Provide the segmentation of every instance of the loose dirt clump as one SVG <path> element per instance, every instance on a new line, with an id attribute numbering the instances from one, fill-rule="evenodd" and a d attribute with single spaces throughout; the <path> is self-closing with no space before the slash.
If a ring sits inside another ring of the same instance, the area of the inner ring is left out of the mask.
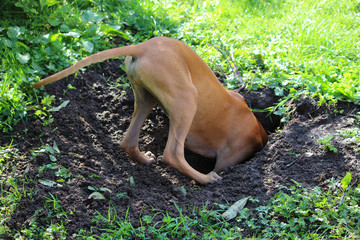
<path id="1" fill-rule="evenodd" d="M 48 210 L 38 212 L 52 195 L 56 197 L 68 214 L 67 221 L 68 237 L 82 229 L 89 230 L 92 220 L 99 213 L 107 215 L 110 200 L 119 217 L 125 217 L 127 212 L 136 227 L 139 223 L 139 216 L 154 215 L 154 210 L 167 212 L 173 216 L 179 215 L 174 203 L 182 209 L 184 215 L 195 207 L 207 203 L 210 209 L 218 207 L 214 203 L 229 204 L 248 196 L 262 200 L 269 199 L 283 185 L 287 186 L 294 185 L 294 181 L 301 183 L 306 187 L 324 186 L 329 178 L 341 179 L 347 172 L 351 172 L 354 177 L 358 176 L 360 168 L 359 154 L 354 143 L 350 143 L 336 133 L 340 130 L 357 127 L 359 122 L 354 114 L 360 110 L 357 106 L 345 103 L 337 105 L 337 114 L 325 107 L 319 107 L 314 100 L 306 98 L 294 101 L 295 110 L 290 121 L 282 126 L 280 131 L 275 131 L 280 125 L 280 118 L 276 116 L 267 117 L 267 113 L 255 113 L 270 134 L 269 142 L 264 149 L 246 162 L 230 168 L 220 174 L 222 180 L 207 186 L 198 186 L 192 181 L 158 159 L 157 163 L 151 166 L 136 164 L 120 149 L 119 144 L 130 122 L 134 99 L 130 88 L 112 88 L 119 76 L 124 74 L 119 67 L 121 61 L 112 60 L 78 73 L 76 80 L 72 77 L 46 86 L 45 91 L 56 96 L 58 106 L 65 100 L 70 100 L 69 105 L 53 113 L 54 123 L 44 126 L 39 119 L 18 125 L 13 133 L 13 145 L 27 157 L 20 161 L 17 171 L 35 180 L 27 183 L 27 187 L 37 189 L 37 194 L 29 198 L 23 198 L 15 212 L 5 224 L 17 229 L 27 225 L 34 218 L 41 219 L 41 215 L 46 216 Z M 161 156 L 166 143 L 168 131 L 168 118 L 158 106 L 150 115 L 142 129 L 140 140 L 140 147 L 146 151 L 150 150 L 157 156 Z M 252 109 L 263 109 L 276 103 L 278 99 L 269 88 L 243 94 Z M 55 141 L 61 153 L 56 155 L 57 170 L 46 168 L 39 173 L 39 168 L 52 162 L 47 154 L 41 153 L 31 160 L 29 150 L 35 150 L 45 145 L 53 146 Z M 210 171 L 215 163 L 214 159 L 207 159 L 187 151 L 186 158 L 195 168 L 205 173 Z M 71 178 L 57 186 L 49 186 L 38 181 L 47 180 L 56 182 L 59 178 L 55 173 L 60 168 L 68 168 Z M 330 136 L 334 136 L 330 142 L 339 151 L 335 152 L 322 150 L 318 140 Z M 97 200 L 88 197 L 96 190 L 101 188 L 106 200 Z M 0 136 L 0 146 L 9 144 L 11 140 L 8 136 Z M 69 83 L 77 89 L 68 89 Z"/>

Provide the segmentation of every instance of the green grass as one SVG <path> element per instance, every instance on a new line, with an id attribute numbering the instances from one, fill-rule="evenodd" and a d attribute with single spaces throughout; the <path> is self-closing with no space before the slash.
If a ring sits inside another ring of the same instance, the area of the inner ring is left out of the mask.
<path id="1" fill-rule="evenodd" d="M 360 185 L 352 181 L 350 172 L 339 182 L 330 180 L 328 190 L 324 191 L 317 187 L 310 190 L 302 187 L 300 183 L 294 181 L 295 185 L 289 188 L 281 187 L 281 191 L 274 196 L 266 205 L 260 205 L 251 212 L 247 207 L 240 211 L 232 224 L 222 218 L 222 211 L 208 210 L 208 206 L 193 209 L 192 214 L 186 216 L 182 214 L 182 210 L 176 206 L 179 212 L 178 217 L 170 217 L 167 213 L 157 212 L 153 216 L 145 215 L 140 218 L 140 227 L 134 227 L 128 218 L 130 216 L 118 217 L 115 209 L 110 203 L 107 217 L 100 214 L 94 219 L 95 224 L 90 231 L 81 231 L 76 236 L 86 239 L 112 239 L 116 238 L 163 239 L 236 239 L 242 238 L 251 239 L 272 239 L 276 238 L 287 239 L 327 239 L 331 238 L 340 239 L 357 239 L 360 235 L 360 211 L 358 204 L 360 197 Z M 93 229 L 101 232 L 99 234 L 92 234 Z M 257 204 L 258 200 L 250 198 L 253 203 Z M 228 206 L 223 206 L 225 211 Z"/>
<path id="2" fill-rule="evenodd" d="M 285 188 L 271 199 L 267 206 L 259 206 L 252 217 L 246 210 L 242 212 L 238 220 L 244 226 L 249 226 L 250 230 L 258 234 L 267 239 L 276 237 L 290 239 L 302 238 L 305 239 L 327 239 L 331 238 L 346 239 L 355 239 L 360 235 L 359 220 L 360 213 L 357 203 L 359 196 L 360 185 L 349 187 L 348 183 L 344 189 L 339 187 L 339 183 L 332 181 L 329 186 L 329 190 L 323 192 L 319 187 L 309 190 L 302 188 L 301 184 L 294 182 L 297 184 L 290 188 Z"/>
<path id="3" fill-rule="evenodd" d="M 105 217 L 99 214 L 94 220 L 98 226 L 94 226 L 95 229 L 101 232 L 101 236 L 95 236 L 90 233 L 92 232 L 80 231 L 77 236 L 83 239 L 114 239 L 119 238 L 129 239 L 133 238 L 146 239 L 227 239 L 240 239 L 242 232 L 241 228 L 234 227 L 230 227 L 230 224 L 222 219 L 220 212 L 212 210 L 208 210 L 206 205 L 201 208 L 194 208 L 190 216 L 186 216 L 182 214 L 182 210 L 175 205 L 178 209 L 179 213 L 179 217 L 172 217 L 166 212 L 156 212 L 153 216 L 147 215 L 141 217 L 140 222 L 141 227 L 134 227 L 127 218 L 128 216 L 124 218 L 119 218 L 109 205 L 109 214 Z M 154 220 L 158 218 L 162 220 Z"/>
<path id="4" fill-rule="evenodd" d="M 123 218 L 119 217 L 110 203 L 108 216 L 98 215 L 93 221 L 97 224 L 92 228 L 101 231 L 101 235 L 94 235 L 90 232 L 80 231 L 77 236 L 86 239 L 111 239 L 115 238 L 164 239 L 235 239 L 243 238 L 250 239 L 272 239 L 276 238 L 287 239 L 357 239 L 360 235 L 360 212 L 358 205 L 360 198 L 360 184 L 352 183 L 351 174 L 347 174 L 340 182 L 330 180 L 328 190 L 324 191 L 317 187 L 310 190 L 303 188 L 300 183 L 294 181 L 295 185 L 289 188 L 281 187 L 281 191 L 274 196 L 266 205 L 260 205 L 251 212 L 247 207 L 240 211 L 232 225 L 221 217 L 222 211 L 209 210 L 207 206 L 193 210 L 191 216 L 184 216 L 178 207 L 179 217 L 171 217 L 166 213 L 159 212 L 152 216 L 143 216 L 140 220 L 140 227 L 133 227 L 127 215 Z M 250 198 L 253 203 L 257 204 L 258 200 Z"/>
<path id="5" fill-rule="evenodd" d="M 29 90 L 29 86 L 44 76 L 58 71 L 88 55 L 113 46 L 112 39 L 120 37 L 136 44 L 157 35 L 170 36 L 187 42 L 215 69 L 214 62 L 228 74 L 231 70 L 229 64 L 215 48 L 211 47 L 207 43 L 226 48 L 234 57 L 248 89 L 267 87 L 273 88 L 278 95 L 284 98 L 270 110 L 282 116 L 291 110 L 285 106 L 288 99 L 298 98 L 302 95 L 316 97 L 320 104 L 327 103 L 335 103 L 340 100 L 360 104 L 360 72 L 359 68 L 360 32 L 360 6 L 357 0 L 327 1 L 285 1 L 281 0 L 241 1 L 222 0 L 214 1 L 160 1 L 145 0 L 140 2 L 132 0 L 122 1 L 100 1 L 80 0 L 67 2 L 19 0 L 15 5 L 7 0 L 1 7 L 5 9 L 0 28 L 0 50 L 2 54 L 2 61 L 0 67 L 0 98 L 0 127 L 5 133 L 21 120 L 29 117 L 29 110 L 35 108 L 41 112 L 50 106 L 51 102 L 40 90 Z M 231 73 L 224 83 L 229 88 L 237 88 L 240 84 Z"/>
<path id="6" fill-rule="evenodd" d="M 186 37 L 189 43 L 198 44 L 197 51 L 208 60 L 220 54 L 204 44 L 208 42 L 215 42 L 220 38 L 231 51 L 243 72 L 243 78 L 249 88 L 255 89 L 266 86 L 273 88 L 279 96 L 289 93 L 285 99 L 297 98 L 302 95 L 316 97 L 320 104 L 327 103 L 335 103 L 340 100 L 360 103 L 360 97 L 359 93 L 360 85 L 359 54 L 360 43 L 359 34 L 359 1 L 219 1 L 219 4 L 207 4 L 199 5 L 193 12 L 195 17 L 182 27 L 182 31 L 189 33 Z M 285 110 L 281 103 L 276 109 L 278 114 L 283 114 Z M 221 62 L 215 61 L 226 69 L 226 62 Z M 206 12 L 205 16 L 194 12 Z M 228 87 L 234 87 L 231 80 Z"/>
<path id="7" fill-rule="evenodd" d="M 43 77 L 58 71 L 93 53 L 115 46 L 116 40 L 120 38 L 132 43 L 138 43 L 155 36 L 163 35 L 177 38 L 191 45 L 215 71 L 218 65 L 226 74 L 224 85 L 234 90 L 242 84 L 235 78 L 230 65 L 214 46 L 229 51 L 234 58 L 248 90 L 254 90 L 265 87 L 272 88 L 281 99 L 270 110 L 287 120 L 292 109 L 287 101 L 304 96 L 314 97 L 321 104 L 333 104 L 339 101 L 346 101 L 360 104 L 360 3 L 356 0 L 323 1 L 317 0 L 246 0 L 242 1 L 228 0 L 200 1 L 186 0 L 182 1 L 88 0 L 60 1 L 52 0 L 5 0 L 0 3 L 0 131 L 3 135 L 12 130 L 17 123 L 38 118 L 46 125 L 52 122 L 50 111 L 54 98 L 38 89 L 30 89 L 31 85 Z M 140 219 L 143 225 L 138 228 L 133 227 L 129 221 L 116 215 L 109 206 L 109 216 L 96 218 L 94 228 L 102 226 L 102 238 L 93 236 L 88 232 L 78 233 L 86 239 L 108 239 L 115 235 L 120 227 L 129 236 L 142 238 L 151 237 L 194 238 L 220 237 L 235 238 L 244 230 L 249 232 L 251 237 L 278 237 L 319 239 L 324 237 L 351 238 L 359 234 L 359 214 L 355 203 L 359 201 L 359 186 L 343 191 L 336 187 L 324 192 L 318 188 L 308 191 L 298 185 L 276 195 L 267 206 L 260 206 L 251 215 L 246 208 L 237 219 L 238 225 L 234 227 L 219 217 L 219 213 L 204 208 L 195 210 L 192 216 L 169 217 L 166 213 L 154 213 L 162 216 L 162 220 L 155 222 L 154 216 L 144 216 Z M 22 158 L 9 141 L 8 146 L 0 146 L 0 184 L 1 190 L 0 235 L 11 231 L 1 224 L 15 209 L 21 198 L 31 198 L 37 191 L 26 188 L 27 176 L 13 176 L 9 169 L 15 169 Z M 31 238 L 66 238 L 65 221 L 53 225 L 51 218 L 61 218 L 64 213 L 56 197 L 50 194 L 42 208 L 51 213 L 44 227 L 34 219 L 29 228 L 21 229 L 15 234 Z M 359 146 L 359 133 L 355 128 L 342 131 L 337 134 Z M 72 176 L 67 170 L 55 168 L 58 178 L 65 182 Z M 51 148 L 33 151 L 43 151 L 57 159 Z M 301 227 L 310 222 L 316 227 L 307 230 Z M 302 210 L 305 203 L 312 206 L 308 212 Z M 56 166 L 56 160 L 43 168 Z M 264 228 L 269 223 L 272 228 Z M 121 78 L 117 84 L 123 84 Z"/>

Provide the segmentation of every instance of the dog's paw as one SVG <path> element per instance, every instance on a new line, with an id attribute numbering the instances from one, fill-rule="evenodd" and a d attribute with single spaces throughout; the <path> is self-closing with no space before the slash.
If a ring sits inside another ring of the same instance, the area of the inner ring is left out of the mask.
<path id="1" fill-rule="evenodd" d="M 148 151 L 145 153 L 145 155 L 147 158 L 147 164 L 150 164 L 155 163 L 155 162 L 156 157 L 152 152 Z"/>
<path id="2" fill-rule="evenodd" d="M 222 179 L 216 172 L 213 171 L 207 174 L 208 180 L 209 183 L 213 183 Z"/>
<path id="3" fill-rule="evenodd" d="M 156 159 L 155 155 L 149 151 L 145 153 L 143 152 L 138 152 L 135 157 L 133 157 L 134 160 L 139 163 L 144 164 L 146 165 L 155 163 L 155 159 Z"/>

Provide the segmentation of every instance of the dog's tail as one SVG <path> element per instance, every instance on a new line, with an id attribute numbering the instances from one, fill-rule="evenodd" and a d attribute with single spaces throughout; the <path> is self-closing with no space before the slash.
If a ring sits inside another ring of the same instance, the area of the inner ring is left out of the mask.
<path id="1" fill-rule="evenodd" d="M 79 61 L 75 64 L 57 73 L 39 81 L 32 86 L 32 88 L 37 88 L 59 80 L 74 73 L 80 69 L 84 67 L 98 62 L 102 62 L 106 60 L 123 56 L 140 56 L 142 52 L 140 45 L 130 45 L 127 46 L 105 50 L 89 56 Z"/>

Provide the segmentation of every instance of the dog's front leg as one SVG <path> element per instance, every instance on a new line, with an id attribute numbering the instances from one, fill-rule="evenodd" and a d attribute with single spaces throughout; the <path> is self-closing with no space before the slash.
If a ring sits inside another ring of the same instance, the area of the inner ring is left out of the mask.
<path id="1" fill-rule="evenodd" d="M 196 98 L 194 95 L 183 93 L 183 97 L 180 103 L 178 102 L 170 104 L 172 108 L 168 110 L 170 124 L 168 140 L 164 151 L 163 158 L 164 162 L 173 167 L 177 169 L 182 173 L 187 176 L 191 178 L 200 184 L 206 185 L 222 178 L 214 172 L 207 174 L 203 174 L 199 172 L 190 166 L 186 160 L 184 156 L 184 145 L 186 137 L 190 129 L 196 110 L 197 105 L 196 102 Z"/>

